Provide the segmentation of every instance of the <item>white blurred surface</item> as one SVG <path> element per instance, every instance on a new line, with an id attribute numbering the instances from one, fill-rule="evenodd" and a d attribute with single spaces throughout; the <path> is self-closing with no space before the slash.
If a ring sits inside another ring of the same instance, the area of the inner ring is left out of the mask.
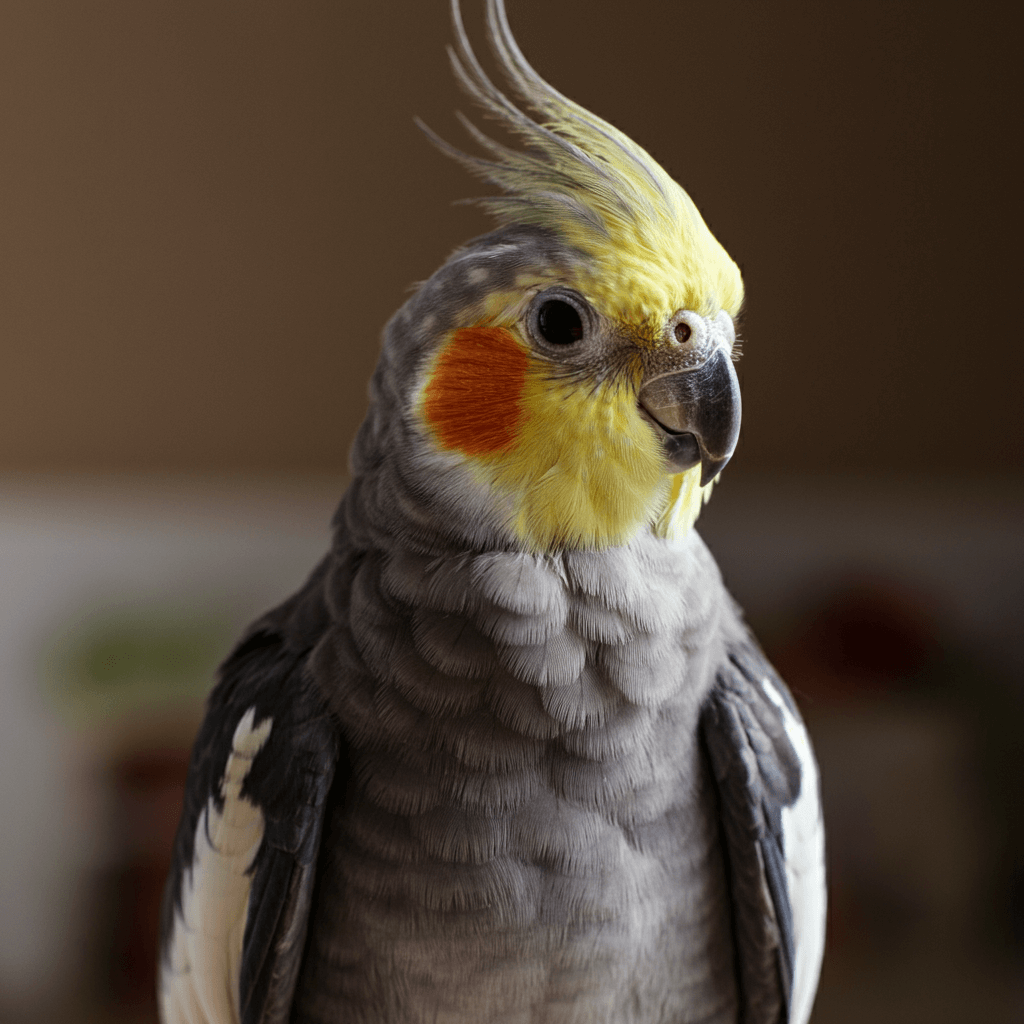
<path id="1" fill-rule="evenodd" d="M 240 629 L 250 618 L 293 591 L 327 548 L 330 518 L 342 488 L 342 481 L 228 482 L 221 480 L 20 480 L 0 483 L 0 821 L 0 1004 L 30 1005 L 73 984 L 89 937 L 82 888 L 84 874 L 105 856 L 104 809 L 90 774 L 88 743 L 67 723 L 42 683 L 46 654 L 64 633 L 92 617 L 135 607 L 204 608 L 229 617 Z"/>
<path id="2" fill-rule="evenodd" d="M 717 558 L 728 586 L 752 619 L 772 621 L 823 596 L 839 579 L 880 578 L 910 589 L 928 603 L 938 622 L 955 631 L 956 636 L 1003 670 L 1024 675 L 1024 484 L 1019 480 L 816 478 L 730 475 L 727 469 L 698 522 L 698 529 Z"/>

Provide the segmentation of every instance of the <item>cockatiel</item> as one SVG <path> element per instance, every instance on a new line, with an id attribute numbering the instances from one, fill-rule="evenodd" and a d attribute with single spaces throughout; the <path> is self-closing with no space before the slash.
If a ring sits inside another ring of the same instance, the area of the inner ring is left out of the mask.
<path id="1" fill-rule="evenodd" d="M 296 595 L 253 625 L 224 664 L 195 747 L 164 905 L 159 1000 L 163 1024 L 585 1022 L 589 1024 L 804 1023 L 810 1014 L 824 942 L 823 839 L 817 773 L 807 735 L 790 695 L 752 640 L 692 524 L 739 436 L 740 398 L 733 360 L 742 277 L 683 189 L 628 137 L 549 87 L 524 60 L 510 32 L 501 0 L 487 0 L 489 38 L 523 110 L 494 86 L 471 51 L 454 0 L 454 71 L 472 96 L 526 145 L 520 152 L 469 128 L 486 157 L 447 151 L 503 193 L 485 201 L 500 227 L 454 253 L 389 322 L 329 553 Z"/>

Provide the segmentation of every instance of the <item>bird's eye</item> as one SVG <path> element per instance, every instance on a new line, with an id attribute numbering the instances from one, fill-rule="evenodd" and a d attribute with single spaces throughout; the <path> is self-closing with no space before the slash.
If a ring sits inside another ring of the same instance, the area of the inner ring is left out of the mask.
<path id="1" fill-rule="evenodd" d="M 675 338 L 678 343 L 682 344 L 689 340 L 692 334 L 692 330 L 689 324 L 682 321 L 677 323 L 674 329 Z"/>
<path id="2" fill-rule="evenodd" d="M 584 328 L 579 312 L 569 303 L 559 299 L 549 299 L 542 304 L 537 313 L 537 328 L 542 338 L 550 344 L 559 346 L 570 345 L 583 338 Z"/>

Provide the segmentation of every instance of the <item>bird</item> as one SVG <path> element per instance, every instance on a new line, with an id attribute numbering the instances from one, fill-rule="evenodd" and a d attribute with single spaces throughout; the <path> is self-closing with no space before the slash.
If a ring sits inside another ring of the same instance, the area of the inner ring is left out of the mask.
<path id="1" fill-rule="evenodd" d="M 389 320 L 350 461 L 351 479 L 333 519 L 330 549 L 297 593 L 250 625 L 221 667 L 194 745 L 162 908 L 157 996 L 162 1024 L 389 1024 L 519 1022 L 610 1024 L 807 1024 L 817 986 L 825 939 L 825 863 L 819 775 L 808 733 L 792 696 L 753 638 L 694 522 L 737 445 L 741 411 L 736 324 L 743 300 L 742 275 L 684 190 L 639 144 L 541 79 L 516 45 L 502 0 L 486 0 L 487 34 L 502 86 L 484 71 L 453 1 L 452 70 L 468 94 L 509 138 L 499 142 L 463 118 L 477 153 L 461 151 L 422 126 L 435 144 L 495 190 L 481 201 L 496 227 L 456 250 Z"/>

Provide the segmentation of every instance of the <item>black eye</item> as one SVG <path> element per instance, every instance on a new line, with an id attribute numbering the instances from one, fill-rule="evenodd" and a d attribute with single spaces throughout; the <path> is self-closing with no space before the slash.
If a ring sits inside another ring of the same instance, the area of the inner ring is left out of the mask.
<path id="1" fill-rule="evenodd" d="M 680 322 L 674 327 L 675 340 L 681 344 L 686 342 L 691 337 L 692 331 L 690 326 L 684 322 Z"/>
<path id="2" fill-rule="evenodd" d="M 579 313 L 570 303 L 557 299 L 549 299 L 540 306 L 537 315 L 537 327 L 544 340 L 553 345 L 570 345 L 582 339 L 584 332 L 583 324 Z"/>

